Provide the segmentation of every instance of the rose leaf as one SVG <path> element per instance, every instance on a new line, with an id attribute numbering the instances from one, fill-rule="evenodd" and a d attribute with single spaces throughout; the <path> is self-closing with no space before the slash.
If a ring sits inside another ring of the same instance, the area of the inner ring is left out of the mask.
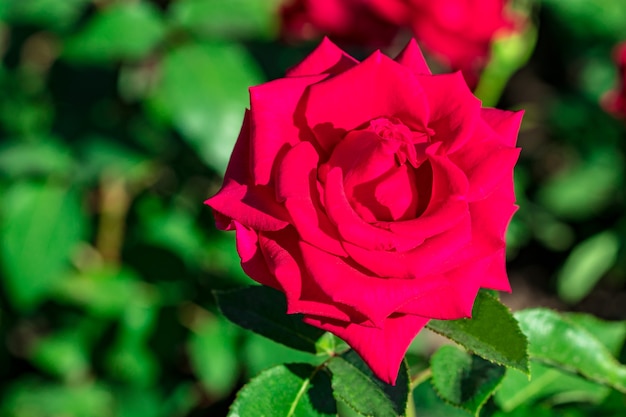
<path id="1" fill-rule="evenodd" d="M 600 403 L 610 392 L 610 388 L 553 367 L 544 365 L 531 359 L 531 380 L 518 373 L 510 372 L 506 375 L 501 386 L 495 396 L 495 400 L 503 410 L 510 411 L 524 404 L 529 404 L 537 399 L 550 397 L 550 404 L 557 404 L 571 402 L 581 402 Z M 570 321 L 584 328 L 600 341 L 614 356 L 618 355 L 626 337 L 626 322 L 609 322 L 598 319 L 591 315 L 579 313 L 568 313 L 564 316 Z"/>
<path id="2" fill-rule="evenodd" d="M 626 392 L 626 366 L 618 362 L 607 347 L 596 337 L 599 333 L 589 331 L 588 322 L 579 318 L 569 319 L 549 309 L 538 308 L 520 311 L 515 314 L 522 330 L 527 335 L 529 342 L 529 352 L 531 359 L 573 373 L 581 375 L 588 379 L 614 388 L 622 392 Z"/>
<path id="3" fill-rule="evenodd" d="M 245 288 L 227 291 L 216 291 L 215 295 L 219 306 L 224 315 L 230 320 L 242 327 L 255 332 L 287 346 L 296 349 L 316 354 L 316 342 L 324 334 L 323 330 L 308 325 L 302 322 L 302 316 L 298 314 L 286 314 L 287 308 L 285 296 L 277 290 L 263 286 L 252 286 Z"/>
<path id="4" fill-rule="evenodd" d="M 517 369 L 527 374 L 529 369 L 527 347 L 528 343 L 517 322 L 508 308 L 493 297 L 481 292 L 476 298 L 471 319 L 447 320 L 431 320 L 427 326 L 431 330 L 456 342 L 471 352 L 489 361 L 511 368 Z"/>
<path id="5" fill-rule="evenodd" d="M 386 383 L 375 376 L 354 350 L 350 350 L 330 360 L 327 365 L 332 375 L 332 385 L 335 396 L 359 414 L 364 416 L 391 417 L 405 415 L 408 400 L 409 384 L 408 370 L 406 363 L 402 363 L 395 386 Z"/>
<path id="6" fill-rule="evenodd" d="M 431 381 L 436 391 L 441 398 L 450 403 L 469 412 L 477 417 L 482 407 L 499 386 L 504 376 L 506 368 L 492 363 L 479 357 L 463 351 L 454 346 L 442 346 L 431 358 L 432 377 Z"/>
<path id="7" fill-rule="evenodd" d="M 288 364 L 277 366 L 263 372 L 253 379 L 238 392 L 236 399 L 230 408 L 228 417 L 267 416 L 294 417 L 302 416 L 315 417 L 331 416 L 336 415 L 336 404 L 332 396 L 331 384 L 328 374 L 317 367 L 307 364 Z"/>

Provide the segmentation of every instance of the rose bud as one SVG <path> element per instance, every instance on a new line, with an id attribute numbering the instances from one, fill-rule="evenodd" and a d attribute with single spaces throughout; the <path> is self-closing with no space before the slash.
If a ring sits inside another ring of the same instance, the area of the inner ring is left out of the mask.
<path id="1" fill-rule="evenodd" d="M 602 98 L 602 104 L 605 109 L 617 117 L 626 118 L 626 42 L 617 45 L 614 51 L 614 60 L 618 69 L 617 77 L 618 75 L 617 85 L 616 89 L 607 93 Z"/>
<path id="2" fill-rule="evenodd" d="M 206 202 L 213 209 L 218 229 L 236 231 L 237 248 L 244 271 L 255 280 L 285 293 L 289 314 L 301 313 L 306 323 L 331 332 L 346 341 L 383 381 L 394 384 L 402 358 L 415 335 L 432 319 L 452 320 L 471 316 L 474 300 L 480 288 L 510 291 L 505 265 L 505 230 L 516 208 L 513 184 L 513 169 L 520 151 L 515 145 L 523 113 L 483 108 L 459 73 L 432 75 L 417 44 L 412 40 L 394 61 L 377 51 L 360 63 L 326 39 L 308 57 L 287 72 L 286 77 L 250 88 L 250 103 L 220 191 Z"/>

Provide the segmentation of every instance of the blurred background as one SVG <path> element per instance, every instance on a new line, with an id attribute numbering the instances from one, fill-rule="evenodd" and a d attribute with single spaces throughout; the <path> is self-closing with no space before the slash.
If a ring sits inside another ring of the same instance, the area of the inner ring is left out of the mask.
<path id="1" fill-rule="evenodd" d="M 312 50 L 317 41 L 286 42 L 280 37 L 279 0 L 0 0 L 0 397 L 0 415 L 27 417 L 106 417 L 224 416 L 240 385 L 265 368 L 288 361 L 312 361 L 308 354 L 297 352 L 240 329 L 219 316 L 211 291 L 243 286 L 251 282 L 240 269 L 233 234 L 217 232 L 204 200 L 217 191 L 248 102 L 248 87 L 278 77 Z M 494 69 L 478 94 L 504 109 L 527 109 L 519 144 L 523 150 L 515 175 L 519 210 L 511 224 L 508 238 L 512 294 L 502 300 L 514 309 L 537 305 L 592 313 L 603 319 L 626 320 L 626 214 L 625 185 L 626 123 L 602 110 L 601 99 L 618 84 L 618 70 L 611 55 L 616 43 L 626 39 L 626 3 L 622 0 L 523 2 L 529 17 L 521 47 L 529 53 L 504 82 Z M 420 336 L 411 352 L 417 356 L 428 354 L 427 336 Z M 361 59 L 374 49 L 355 45 L 348 50 Z M 406 34 L 384 51 L 394 55 L 410 35 Z M 504 59 L 513 46 L 495 48 L 494 60 Z"/>

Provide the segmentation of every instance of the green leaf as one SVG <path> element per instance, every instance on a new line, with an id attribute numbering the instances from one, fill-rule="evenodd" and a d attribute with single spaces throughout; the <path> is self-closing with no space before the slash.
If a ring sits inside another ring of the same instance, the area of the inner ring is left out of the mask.
<path id="1" fill-rule="evenodd" d="M 508 372 L 502 384 L 495 397 L 498 404 L 504 411 L 509 411 L 538 399 L 550 397 L 550 402 L 554 404 L 570 402 L 586 402 L 599 403 L 609 394 L 610 388 L 560 370 L 556 368 L 543 365 L 535 361 L 531 361 L 531 380 L 517 373 Z M 591 315 L 576 313 L 565 314 L 567 319 L 582 327 L 597 338 L 614 356 L 618 356 L 626 336 L 626 322 L 608 322 L 598 319 Z"/>
<path id="2" fill-rule="evenodd" d="M 28 379 L 13 383 L 3 394 L 2 401 L 0 401 L 0 415 L 11 417 L 25 416 L 34 417 L 66 416 L 71 417 L 109 417 L 114 414 L 114 400 L 108 389 L 98 384 L 63 385 L 50 383 L 45 383 L 41 381 Z"/>
<path id="3" fill-rule="evenodd" d="M 0 2 L 0 20 L 12 23 L 41 25 L 53 29 L 61 30 L 68 29 L 80 16 L 91 0 L 66 0 L 62 1 L 54 0 L 4 0 Z"/>
<path id="4" fill-rule="evenodd" d="M 267 0 L 263 1 L 253 0 L 214 0 L 210 1 L 200 0 L 179 0 L 170 7 L 169 12 L 174 23 L 200 35 L 212 38 L 217 38 L 268 37 L 274 34 L 278 26 L 276 11 L 282 0 Z"/>
<path id="5" fill-rule="evenodd" d="M 436 320 L 431 320 L 427 326 L 431 330 L 448 338 L 460 344 L 470 351 L 492 362 L 528 373 L 527 341 L 518 324 L 508 308 L 489 295 L 481 292 L 476 298 L 471 319 L 450 320 L 446 321 Z"/>
<path id="6" fill-rule="evenodd" d="M 261 73 L 256 64 L 242 47 L 235 44 L 193 44 L 182 46 L 172 50 L 166 55 L 161 65 L 161 78 L 148 102 L 153 115 L 172 123 L 204 162 L 220 172 L 224 171 L 237 138 L 239 129 L 248 103 L 248 88 L 261 82 Z"/>
<path id="7" fill-rule="evenodd" d="M 601 401 L 609 393 L 610 388 L 562 371 L 553 367 L 544 365 L 535 361 L 530 361 L 531 377 L 530 381 L 526 376 L 513 372 L 508 371 L 495 397 L 497 404 L 505 411 L 509 411 L 548 397 L 553 404 L 572 402 L 590 402 L 595 403 Z"/>
<path id="8" fill-rule="evenodd" d="M 582 242 L 575 247 L 564 263 L 562 268 L 559 272 L 557 278 L 557 288 L 560 298 L 569 303 L 576 303 L 586 296 L 594 286 L 616 262 L 619 248 L 619 238 L 611 231 L 606 231 L 595 235 Z"/>
<path id="9" fill-rule="evenodd" d="M 26 310 L 31 309 L 44 299 L 55 287 L 69 267 L 69 260 L 72 252 L 84 236 L 86 227 L 86 218 L 83 212 L 79 198 L 75 191 L 53 184 L 43 184 L 31 182 L 17 182 L 9 188 L 3 196 L 1 204 L 2 214 L 0 229 L 0 251 L 4 272 L 5 286 L 10 299 L 17 308 Z"/>
<path id="10" fill-rule="evenodd" d="M 408 370 L 405 363 L 402 363 L 395 386 L 385 383 L 373 374 L 371 370 L 352 349 L 347 352 L 328 361 L 328 368 L 331 372 L 334 395 L 343 401 L 353 409 L 363 416 L 390 417 L 405 415 L 408 399 L 409 385 Z"/>
<path id="11" fill-rule="evenodd" d="M 531 358 L 567 371 L 579 374 L 593 381 L 610 386 L 622 392 L 626 392 L 626 366 L 621 364 L 612 356 L 610 351 L 591 333 L 580 326 L 551 310 L 538 308 L 520 311 L 515 314 L 523 331 L 527 335 L 529 342 L 529 351 Z"/>
<path id="12" fill-rule="evenodd" d="M 275 417 L 319 417 L 336 415 L 336 405 L 333 399 L 330 381 L 327 374 L 319 369 L 307 364 L 290 364 L 274 367 L 262 373 L 247 384 L 238 394 L 230 409 L 228 417 L 268 416 Z"/>
<path id="13" fill-rule="evenodd" d="M 239 375 L 237 356 L 237 348 L 236 341 L 238 333 L 236 328 L 225 320 L 216 317 L 204 321 L 194 330 L 188 344 L 188 349 L 192 366 L 203 385 L 211 394 L 220 397 L 225 396 L 233 389 Z"/>
<path id="14" fill-rule="evenodd" d="M 246 338 L 243 346 L 241 349 L 241 359 L 245 367 L 246 376 L 250 378 L 269 368 L 286 363 L 308 363 L 315 366 L 320 365 L 328 356 L 315 355 L 291 348 L 255 333 L 249 333 Z"/>
<path id="15" fill-rule="evenodd" d="M 454 406 L 449 403 L 444 401 L 435 391 L 432 384 L 425 381 L 413 389 L 413 400 L 415 411 L 415 416 L 442 417 L 469 417 L 470 415 L 468 411 Z"/>
<path id="16" fill-rule="evenodd" d="M 564 219 L 582 219 L 594 216 L 612 202 L 616 191 L 620 186 L 623 175 L 622 158 L 610 148 L 602 148 L 598 147 L 581 162 L 559 172 L 554 176 L 543 183 L 537 193 L 537 201 L 552 213 Z M 565 120 L 574 120 L 575 115 L 563 113 L 559 115 L 561 124 Z M 587 126 L 598 121 L 589 120 L 591 116 L 585 114 L 586 120 L 580 126 Z M 577 109 L 582 112 L 586 109 Z M 565 105 L 575 106 L 569 103 Z"/>
<path id="17" fill-rule="evenodd" d="M 460 350 L 453 346 L 442 346 L 431 358 L 432 382 L 438 394 L 445 400 L 456 406 L 461 407 L 477 417 L 485 403 L 498 387 L 504 376 L 506 368 L 494 364 L 479 357 Z"/>
<path id="18" fill-rule="evenodd" d="M 0 148 L 0 171 L 12 177 L 17 177 L 30 174 L 43 175 L 66 175 L 70 173 L 74 166 L 74 162 L 69 149 L 66 148 L 59 143 L 53 140 L 45 140 L 38 142 L 10 142 L 3 144 Z"/>
<path id="19" fill-rule="evenodd" d="M 165 29 L 160 13 L 150 2 L 119 2 L 107 7 L 89 20 L 83 30 L 67 41 L 63 52 L 64 56 L 72 60 L 88 62 L 106 62 L 112 60 L 133 60 L 142 58 L 149 54 L 163 38 L 165 34 Z"/>
<path id="20" fill-rule="evenodd" d="M 56 376 L 60 376 L 69 381 L 74 381 L 79 380 L 85 377 L 90 369 L 90 360 L 88 347 L 83 339 L 82 335 L 72 329 L 51 334 L 50 336 L 36 342 L 30 355 L 30 360 L 35 364 L 44 370 Z"/>
<path id="21" fill-rule="evenodd" d="M 298 314 L 286 314 L 287 308 L 285 296 L 277 290 L 263 286 L 254 286 L 246 288 L 215 293 L 218 304 L 221 310 L 228 319 L 239 325 L 292 348 L 316 354 L 316 341 L 324 334 L 323 330 L 308 325 L 302 322 L 302 316 Z"/>
<path id="22" fill-rule="evenodd" d="M 599 37 L 615 41 L 622 39 L 626 36 L 626 28 L 623 23 L 626 19 L 626 3 L 619 0 L 596 0 L 592 2 L 585 0 L 570 0 L 566 1 L 556 0 L 544 0 L 543 4 L 547 9 L 551 10 L 556 18 L 575 35 L 584 38 L 595 38 Z"/>

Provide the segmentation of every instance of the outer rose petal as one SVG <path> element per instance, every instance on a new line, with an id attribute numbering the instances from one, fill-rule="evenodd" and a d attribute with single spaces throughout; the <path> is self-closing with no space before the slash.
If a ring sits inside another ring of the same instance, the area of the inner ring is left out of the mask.
<path id="1" fill-rule="evenodd" d="M 343 306 L 344 310 L 340 309 L 337 304 L 332 303 L 329 297 L 318 288 L 302 268 L 303 263 L 298 248 L 298 236 L 290 227 L 277 232 L 262 233 L 259 237 L 260 245 L 269 271 L 273 276 L 286 296 L 288 305 L 287 314 L 303 313 L 345 321 L 354 320 L 358 315 L 347 306 Z M 349 315 L 345 310 L 352 313 Z"/>
<path id="2" fill-rule="evenodd" d="M 331 332 L 346 341 L 363 359 L 378 377 L 390 384 L 395 384 L 401 362 L 412 340 L 427 323 L 430 319 L 411 315 L 395 315 L 386 319 L 382 328 L 374 328 L 351 323 L 322 319 L 314 317 L 305 317 L 304 322 Z"/>
<path id="3" fill-rule="evenodd" d="M 290 216 L 293 224 L 298 231 L 302 239 L 327 251 L 340 256 L 348 256 L 339 241 L 339 237 L 336 230 L 326 215 L 319 206 L 319 198 L 317 186 L 317 167 L 319 158 L 312 145 L 307 142 L 302 142 L 289 150 L 283 159 L 277 177 L 277 197 L 279 201 L 283 201 Z"/>
<path id="4" fill-rule="evenodd" d="M 280 290 L 281 288 L 274 275 L 269 270 L 259 246 L 258 241 L 258 234 L 253 230 L 242 225 L 240 222 L 233 221 L 236 232 L 237 251 L 241 259 L 242 268 L 246 274 L 256 281 L 264 285 Z"/>
<path id="5" fill-rule="evenodd" d="M 325 36 L 322 41 L 305 59 L 288 70 L 286 74 L 287 77 L 295 77 L 308 75 L 329 74 L 335 75 L 351 68 L 358 64 L 358 61 L 346 53 Z"/>
<path id="6" fill-rule="evenodd" d="M 423 75 L 424 74 L 431 75 L 431 71 L 426 62 L 419 46 L 413 37 L 407 45 L 395 59 L 395 61 L 411 69 L 417 74 Z"/>
<path id="7" fill-rule="evenodd" d="M 514 112 L 490 108 L 483 108 L 481 111 L 481 117 L 491 128 L 496 133 L 496 137 L 500 140 L 501 144 L 510 147 L 514 147 L 516 143 L 518 136 L 524 111 L 518 111 Z"/>
<path id="8" fill-rule="evenodd" d="M 341 140 L 345 133 L 377 117 L 396 117 L 415 130 L 424 130 L 429 114 L 429 109 L 422 87 L 411 70 L 383 55 L 378 51 L 358 65 L 334 77 L 310 87 L 310 93 L 305 112 L 308 125 L 312 128 L 318 142 L 323 149 L 329 151 Z M 346 112 L 347 102 L 351 108 Z"/>
<path id="9" fill-rule="evenodd" d="M 440 282 L 429 280 L 414 280 L 388 277 L 384 278 L 369 274 L 361 269 L 356 265 L 320 250 L 304 242 L 300 242 L 300 247 L 304 263 L 309 274 L 319 287 L 325 293 L 336 303 L 350 306 L 370 321 L 374 327 L 380 327 L 384 325 L 385 319 L 410 300 L 424 293 L 440 287 Z"/>
<path id="10" fill-rule="evenodd" d="M 282 152 L 301 141 L 312 139 L 312 133 L 303 123 L 295 118 L 296 109 L 302 99 L 305 89 L 310 85 L 324 79 L 327 75 L 313 75 L 294 78 L 285 78 L 272 81 L 250 88 L 251 116 L 251 168 L 255 184 L 270 184 L 272 173 Z"/>
<path id="11" fill-rule="evenodd" d="M 235 228 L 230 219 L 238 220 L 241 224 L 256 230 L 278 230 L 287 226 L 288 216 L 283 207 L 276 203 L 272 190 L 263 186 L 255 186 L 251 184 L 249 164 L 250 153 L 249 120 L 249 112 L 246 113 L 240 134 L 235 146 L 225 174 L 224 184 L 217 194 L 204 202 L 221 215 L 221 221 L 216 225 L 223 230 L 231 230 Z"/>

